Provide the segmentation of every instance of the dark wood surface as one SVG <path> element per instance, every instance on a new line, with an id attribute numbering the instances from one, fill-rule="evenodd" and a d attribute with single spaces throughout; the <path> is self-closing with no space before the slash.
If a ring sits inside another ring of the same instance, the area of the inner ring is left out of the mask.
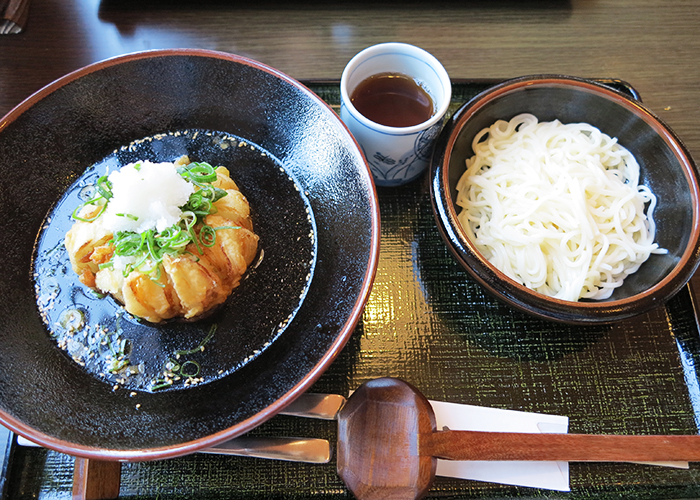
<path id="1" fill-rule="evenodd" d="M 74 469 L 74 478 L 72 494 L 72 500 L 111 500 L 119 497 L 121 464 L 117 462 L 98 461 L 84 458 L 76 458 Z"/>
<path id="2" fill-rule="evenodd" d="M 433 432 L 426 451 L 436 457 L 455 460 L 469 460 L 475 457 L 484 460 L 595 462 L 695 462 L 700 461 L 700 435 L 626 435 L 525 433 L 456 431 L 448 431 Z"/>
<path id="3" fill-rule="evenodd" d="M 0 37 L 0 116 L 44 85 L 73 70 L 96 61 L 134 51 L 178 47 L 206 48 L 241 54 L 270 65 L 298 79 L 339 78 L 345 63 L 363 47 L 386 41 L 402 41 L 422 46 L 441 60 L 452 78 L 505 78 L 536 73 L 558 73 L 589 77 L 616 77 L 630 82 L 640 93 L 645 103 L 678 133 L 695 156 L 700 155 L 700 36 L 700 2 L 693 0 L 546 0 L 458 0 L 429 2 L 388 0 L 331 1 L 321 0 L 276 1 L 204 0 L 184 2 L 157 0 L 32 0 L 29 19 L 24 33 Z"/>

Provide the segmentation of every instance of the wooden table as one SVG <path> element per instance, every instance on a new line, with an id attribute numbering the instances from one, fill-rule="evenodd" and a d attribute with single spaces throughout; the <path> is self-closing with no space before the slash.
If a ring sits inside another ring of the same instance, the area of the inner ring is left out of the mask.
<path id="1" fill-rule="evenodd" d="M 700 155 L 700 84 L 700 38 L 696 33 L 700 22 L 700 2 L 692 0 L 668 2 L 657 0 L 506 0 L 484 1 L 464 0 L 421 2 L 416 0 L 350 1 L 305 0 L 296 2 L 220 0 L 180 1 L 136 0 L 33 0 L 25 33 L 0 38 L 0 116 L 35 91 L 59 77 L 86 64 L 129 52 L 161 48 L 192 47 L 219 50 L 247 56 L 272 66 L 297 79 L 339 78 L 345 64 L 356 52 L 369 45 L 389 41 L 407 42 L 423 47 L 441 60 L 452 78 L 506 78 L 537 73 L 558 73 L 589 77 L 614 77 L 629 81 L 640 92 L 645 103 L 663 119 L 683 138 L 693 154 Z"/>
<path id="2" fill-rule="evenodd" d="M 646 105 L 672 127 L 696 157 L 700 156 L 700 1 L 620 0 L 482 1 L 330 1 L 307 0 L 298 2 L 210 0 L 184 2 L 145 0 L 32 0 L 28 24 L 22 34 L 0 36 L 0 117 L 32 93 L 69 72 L 96 61 L 134 51 L 180 47 L 204 48 L 235 53 L 261 61 L 301 80 L 338 79 L 346 62 L 358 51 L 377 42 L 400 41 L 422 46 L 440 59 L 453 79 L 507 78 L 540 72 L 624 79 L 638 91 Z M 569 415 L 572 432 L 697 432 L 698 413 L 695 364 L 700 363 L 700 343 L 688 294 L 684 291 L 666 307 L 612 328 L 570 329 L 534 321 L 493 302 L 459 269 L 447 252 L 434 226 L 424 185 L 419 182 L 397 190 L 379 189 L 383 244 L 375 287 L 359 329 L 339 360 L 319 382 L 318 390 L 352 389 L 366 379 L 384 375 L 402 376 L 419 387 L 432 399 Z M 348 498 L 348 494 L 330 466 L 302 468 L 257 461 L 198 455 L 159 463 L 125 465 L 121 492 L 122 498 Z M 700 469 L 694 465 L 687 472 L 628 465 L 592 465 L 572 466 L 571 495 L 452 480 L 439 480 L 430 495 L 434 498 L 619 498 L 700 497 Z M 12 498 L 67 498 L 70 494 L 72 458 L 44 450 L 19 450 L 14 454 L 8 488 Z M 278 419 L 262 432 L 293 432 L 333 438 L 333 425 Z M 333 89 L 313 86 L 333 100 Z M 476 87 L 463 88 L 465 99 Z"/>

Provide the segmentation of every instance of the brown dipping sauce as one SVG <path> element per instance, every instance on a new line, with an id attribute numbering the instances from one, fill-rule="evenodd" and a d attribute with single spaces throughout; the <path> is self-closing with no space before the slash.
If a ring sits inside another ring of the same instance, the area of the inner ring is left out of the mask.
<path id="1" fill-rule="evenodd" d="M 412 78 L 402 74 L 392 73 L 380 73 L 371 76 L 361 82 L 352 92 L 351 101 L 357 110 L 371 121 L 390 127 L 410 127 L 427 121 L 434 113 L 433 101 L 426 91 Z"/>

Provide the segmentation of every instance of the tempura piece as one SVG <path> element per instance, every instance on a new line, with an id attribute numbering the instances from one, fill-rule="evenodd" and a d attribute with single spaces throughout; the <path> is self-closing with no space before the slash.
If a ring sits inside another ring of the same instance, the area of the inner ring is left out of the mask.
<path id="1" fill-rule="evenodd" d="M 236 287 L 257 254 L 258 236 L 254 233 L 248 202 L 223 166 L 215 169 L 216 179 L 208 184 L 226 192 L 220 192 L 209 214 L 199 219 L 192 229 L 197 238 L 191 241 L 178 252 L 164 252 L 158 263 L 147 259 L 138 266 L 133 263 L 134 258 L 126 258 L 115 255 L 114 234 L 104 227 L 103 217 L 98 216 L 92 220 L 100 206 L 87 205 L 80 214 L 84 220 L 77 220 L 66 235 L 65 243 L 73 269 L 85 285 L 111 295 L 122 304 L 129 313 L 154 323 L 173 318 L 196 319 L 206 314 L 225 301 Z M 188 164 L 189 160 L 176 162 L 173 168 L 180 164 Z M 156 239 L 163 233 L 153 232 Z M 203 234 L 205 226 L 210 233 Z"/>

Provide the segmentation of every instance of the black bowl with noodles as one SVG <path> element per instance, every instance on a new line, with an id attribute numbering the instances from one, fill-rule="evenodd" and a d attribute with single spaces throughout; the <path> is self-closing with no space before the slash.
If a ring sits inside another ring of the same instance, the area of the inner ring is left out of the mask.
<path id="1" fill-rule="evenodd" d="M 379 249 L 379 213 L 373 181 L 359 146 L 331 108 L 300 83 L 264 64 L 230 54 L 200 50 L 164 50 L 131 54 L 100 62 L 68 74 L 29 97 L 0 121 L 0 247 L 3 275 L 0 285 L 0 422 L 38 444 L 72 455 L 109 460 L 148 460 L 180 456 L 218 443 L 257 427 L 308 389 L 335 359 L 353 333 L 372 287 Z M 191 160 L 226 166 L 250 204 L 254 230 L 260 237 L 257 257 L 227 301 L 210 315 L 195 322 L 170 321 L 155 325 L 126 314 L 114 298 L 100 296 L 81 284 L 70 266 L 63 242 L 74 208 L 90 196 L 97 177 L 136 160 L 173 161 L 184 154 Z"/>
<path id="2" fill-rule="evenodd" d="M 638 101 L 600 83 L 573 77 L 552 75 L 515 78 L 490 88 L 463 105 L 447 124 L 437 142 L 430 170 L 430 188 L 435 216 L 443 238 L 456 259 L 483 287 L 505 303 L 532 315 L 554 321 L 577 324 L 610 323 L 640 314 L 664 303 L 684 286 L 696 270 L 700 253 L 700 192 L 697 168 L 689 153 L 676 135 L 655 115 Z M 571 301 L 555 299 L 536 292 L 508 277 L 489 262 L 469 239 L 458 220 L 457 183 L 466 169 L 465 160 L 473 156 L 472 141 L 478 132 L 499 120 L 508 120 L 522 113 L 534 114 L 540 122 L 557 119 L 564 124 L 582 122 L 593 125 L 609 136 L 614 137 L 634 155 L 640 166 L 640 184 L 646 185 L 656 195 L 658 202 L 653 215 L 656 226 L 656 242 L 668 251 L 666 255 L 654 254 L 633 274 L 629 275 L 608 299 Z"/>

